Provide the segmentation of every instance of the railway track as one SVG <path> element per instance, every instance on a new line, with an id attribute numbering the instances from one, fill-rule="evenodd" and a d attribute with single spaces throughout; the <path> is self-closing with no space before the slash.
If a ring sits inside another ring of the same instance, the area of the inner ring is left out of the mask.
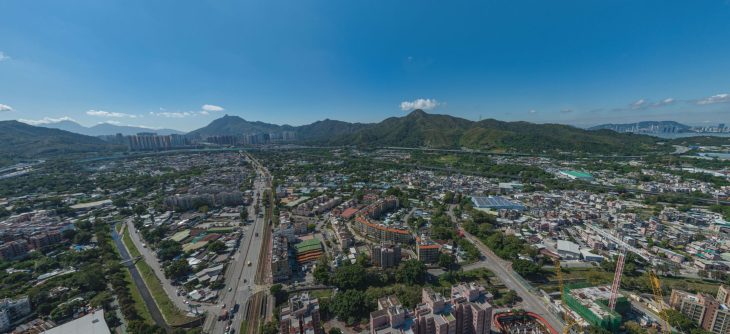
<path id="1" fill-rule="evenodd" d="M 242 328 L 242 333 L 252 334 L 259 333 L 261 328 L 264 324 L 266 318 L 268 298 L 265 292 L 256 292 L 249 300 L 246 310 L 246 319 L 247 319 L 245 328 Z"/>

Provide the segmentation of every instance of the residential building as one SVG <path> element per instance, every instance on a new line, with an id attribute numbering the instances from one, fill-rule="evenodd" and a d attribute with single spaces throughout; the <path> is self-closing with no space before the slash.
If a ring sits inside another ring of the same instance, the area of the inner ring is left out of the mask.
<path id="1" fill-rule="evenodd" d="M 31 313 L 31 308 L 28 296 L 17 299 L 11 299 L 7 298 L 0 300 L 0 332 L 4 332 L 10 330 L 13 323 Z"/>
<path id="2" fill-rule="evenodd" d="M 21 258 L 26 256 L 29 249 L 28 242 L 24 240 L 16 240 L 14 241 L 7 242 L 0 245 L 0 259 L 7 260 L 12 260 Z"/>
<path id="3" fill-rule="evenodd" d="M 280 314 L 280 333 L 285 334 L 323 334 L 320 322 L 319 306 L 318 299 L 312 298 L 306 292 L 294 296 L 289 299 L 288 305 L 282 308 Z"/>
<path id="4" fill-rule="evenodd" d="M 389 296 L 378 299 L 378 310 L 371 313 L 370 316 L 370 323 L 371 333 L 384 334 L 390 334 L 401 333 L 401 330 L 407 330 L 406 318 L 408 317 L 407 311 L 395 296 Z"/>
<path id="5" fill-rule="evenodd" d="M 451 296 L 448 300 L 440 294 L 429 288 L 422 289 L 422 302 L 418 304 L 412 313 L 405 310 L 395 296 L 384 297 L 378 300 L 378 310 L 370 314 L 370 334 L 400 334 L 404 333 L 425 334 L 491 334 L 491 321 L 493 308 L 489 302 L 491 295 L 486 292 L 483 287 L 473 284 L 462 284 L 452 287 Z"/>
<path id="6" fill-rule="evenodd" d="M 723 285 L 719 290 L 716 299 L 709 295 L 700 293 L 695 295 L 684 291 L 677 290 L 673 290 L 670 299 L 670 306 L 690 318 L 698 325 L 705 330 L 717 334 L 725 334 L 730 333 L 730 309 L 727 304 L 728 294 L 728 288 Z"/>
<path id="7" fill-rule="evenodd" d="M 440 245 L 434 242 L 425 236 L 421 236 L 416 238 L 416 244 L 418 260 L 424 263 L 431 264 L 437 262 L 439 257 Z"/>
<path id="8" fill-rule="evenodd" d="M 43 233 L 31 236 L 28 240 L 33 249 L 42 249 L 51 245 L 62 242 L 62 236 L 60 231 L 51 231 L 49 232 Z"/>
<path id="9" fill-rule="evenodd" d="M 371 246 L 371 251 L 372 257 L 371 259 L 373 264 L 382 268 L 386 268 L 395 267 L 399 265 L 401 258 L 401 249 L 399 245 L 395 244 L 381 244 Z"/>

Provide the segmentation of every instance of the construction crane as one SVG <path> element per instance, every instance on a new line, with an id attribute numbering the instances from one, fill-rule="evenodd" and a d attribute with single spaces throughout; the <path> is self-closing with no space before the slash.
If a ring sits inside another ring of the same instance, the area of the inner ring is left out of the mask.
<path id="1" fill-rule="evenodd" d="M 661 285 L 659 279 L 654 270 L 649 270 L 649 277 L 653 292 L 660 318 L 662 319 L 660 326 L 663 334 L 671 334 L 671 330 L 666 313 L 663 312 L 664 308 L 664 300 Z"/>
<path id="2" fill-rule="evenodd" d="M 627 253 L 627 248 L 623 247 L 621 251 L 617 260 L 613 283 L 612 282 L 611 292 L 609 300 L 609 306 L 610 310 L 615 310 L 615 307 L 621 280 L 622 274 Z"/>
<path id="3" fill-rule="evenodd" d="M 560 259 L 554 259 L 556 275 L 557 276 L 560 290 L 561 303 L 564 303 L 564 297 L 563 299 L 564 289 L 564 283 L 562 273 Z M 565 325 L 563 330 L 563 334 L 568 334 L 573 326 L 577 324 L 577 322 L 575 322 L 568 316 L 567 311 L 567 307 L 563 306 L 564 310 L 563 311 L 563 318 Z"/>
<path id="4" fill-rule="evenodd" d="M 650 282 L 661 321 L 660 326 L 663 334 L 671 334 L 671 331 L 666 314 L 662 312 L 664 308 L 664 300 L 660 282 L 658 277 L 653 269 L 648 270 Z M 615 308 L 623 270 L 627 253 L 627 249 L 625 246 L 619 254 L 616 267 L 609 300 L 609 307 L 611 310 L 615 310 Z"/>

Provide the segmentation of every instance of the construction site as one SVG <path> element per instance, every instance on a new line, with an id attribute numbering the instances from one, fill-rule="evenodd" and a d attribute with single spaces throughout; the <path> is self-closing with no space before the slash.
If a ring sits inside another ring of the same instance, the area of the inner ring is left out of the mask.
<path id="1" fill-rule="evenodd" d="M 592 325 L 614 333 L 618 332 L 623 322 L 622 315 L 626 315 L 631 309 L 631 305 L 627 298 L 620 294 L 619 290 L 628 248 L 623 248 L 618 257 L 613 281 L 611 286 L 564 285 L 560 260 L 555 260 L 555 268 L 558 279 L 561 299 L 564 324 L 563 333 L 581 332 Z M 649 269 L 648 272 L 655 301 L 658 306 L 662 320 L 660 326 L 663 333 L 667 334 L 671 333 L 671 329 L 662 311 L 666 307 L 659 279 L 653 269 Z"/>
<path id="2" fill-rule="evenodd" d="M 537 314 L 531 312 L 517 311 L 511 312 L 495 313 L 494 320 L 495 329 L 502 334 L 559 334 L 556 330 L 549 325 L 547 321 Z"/>
<path id="3" fill-rule="evenodd" d="M 568 308 L 575 313 L 570 316 L 579 326 L 584 328 L 590 325 L 598 327 L 614 332 L 618 330 L 622 322 L 622 315 L 630 310 L 630 303 L 624 296 L 618 295 L 614 310 L 609 307 L 609 302 L 611 298 L 611 291 L 609 286 L 582 287 L 570 286 L 566 286 L 563 295 L 563 301 Z M 575 314 L 579 316 L 575 318 Z"/>

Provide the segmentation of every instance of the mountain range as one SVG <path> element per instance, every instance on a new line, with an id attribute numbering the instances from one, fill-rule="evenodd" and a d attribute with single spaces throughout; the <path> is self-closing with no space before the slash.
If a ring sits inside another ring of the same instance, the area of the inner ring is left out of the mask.
<path id="1" fill-rule="evenodd" d="M 101 123 L 93 126 L 87 127 L 73 121 L 67 120 L 40 125 L 38 126 L 49 128 L 58 129 L 89 136 L 101 136 L 121 134 L 124 135 L 134 135 L 143 132 L 153 132 L 159 135 L 184 134 L 184 132 L 170 129 L 152 129 L 141 127 L 117 125 L 106 123 Z"/>
<path id="2" fill-rule="evenodd" d="M 301 126 L 280 125 L 245 120 L 237 116 L 225 116 L 215 120 L 206 126 L 186 134 L 193 142 L 215 136 L 235 136 L 289 132 L 288 142 L 306 145 L 335 146 L 382 147 L 444 148 L 453 149 L 467 148 L 500 152 L 537 153 L 554 152 L 572 152 L 602 154 L 641 154 L 651 152 L 666 152 L 670 145 L 661 145 L 662 141 L 671 145 L 675 140 L 666 140 L 641 134 L 620 133 L 602 128 L 588 130 L 560 124 L 537 124 L 526 122 L 508 122 L 491 119 L 473 121 L 448 115 L 430 114 L 418 109 L 401 117 L 391 117 L 377 123 L 351 123 L 328 119 Z M 30 125 L 14 121 L 0 121 L 0 164 L 26 159 L 35 159 L 61 154 L 125 149 L 118 145 L 112 145 L 94 136 L 103 134 L 151 132 L 149 129 L 102 124 L 88 128 L 73 122 L 62 122 L 53 124 L 57 129 Z M 173 130 L 152 130 L 158 134 L 181 133 Z M 715 138 L 712 142 L 730 142 L 729 138 Z M 680 126 L 672 122 L 659 122 L 667 126 Z M 700 138 L 682 139 L 695 142 Z"/>
<path id="3" fill-rule="evenodd" d="M 112 145 L 98 138 L 79 134 L 63 130 L 34 126 L 16 121 L 0 121 L 0 166 L 19 161 L 78 153 L 105 151 L 120 149 L 119 146 Z"/>
<path id="4" fill-rule="evenodd" d="M 294 133 L 297 141 L 306 144 L 329 145 L 389 146 L 443 148 L 466 148 L 505 151 L 536 152 L 560 150 L 600 153 L 636 153 L 656 148 L 656 138 L 630 134 L 620 134 L 607 130 L 590 131 L 566 125 L 554 124 L 537 124 L 526 122 L 507 122 L 490 119 L 479 121 L 473 121 L 448 115 L 430 114 L 420 110 L 416 110 L 402 117 L 390 117 L 378 123 L 351 123 L 327 119 L 303 126 L 278 125 L 260 122 L 250 122 L 239 117 L 227 115 L 210 123 L 209 125 L 189 133 L 188 136 L 202 139 L 213 136 L 235 136 L 262 133 L 271 133 L 287 131 Z"/>

